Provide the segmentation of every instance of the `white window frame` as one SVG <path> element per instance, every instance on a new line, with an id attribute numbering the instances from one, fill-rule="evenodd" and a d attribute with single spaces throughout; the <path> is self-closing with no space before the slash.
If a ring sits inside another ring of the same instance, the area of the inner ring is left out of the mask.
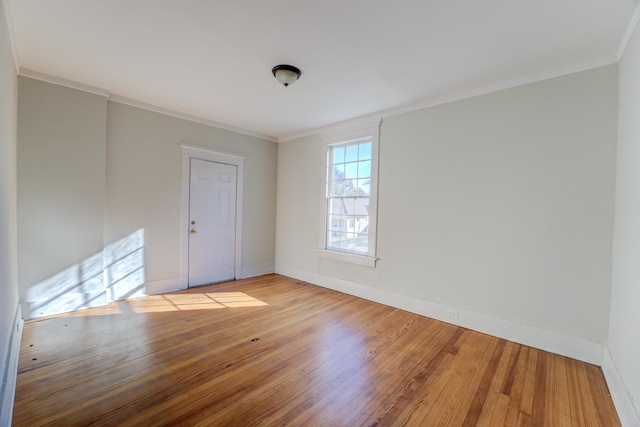
<path id="1" fill-rule="evenodd" d="M 377 215 L 379 153 L 379 138 L 380 120 L 376 121 L 368 123 L 356 128 L 322 134 L 322 166 L 321 209 L 320 240 L 318 252 L 321 257 L 339 261 L 375 268 L 377 260 Z M 369 246 L 367 254 L 358 254 L 334 250 L 327 247 L 327 226 L 328 204 L 327 192 L 328 152 L 331 147 L 370 139 L 372 147 L 371 180 L 369 202 L 368 242 Z"/>

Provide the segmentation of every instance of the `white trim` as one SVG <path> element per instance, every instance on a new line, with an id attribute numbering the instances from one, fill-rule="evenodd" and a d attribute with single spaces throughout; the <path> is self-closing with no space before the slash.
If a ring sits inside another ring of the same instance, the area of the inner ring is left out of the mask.
<path id="1" fill-rule="evenodd" d="M 215 121 L 162 107 L 135 100 L 121 96 L 113 94 L 109 96 L 109 100 L 115 102 L 154 112 L 168 116 L 173 117 L 200 124 L 225 130 L 231 131 L 235 133 L 241 134 L 261 139 L 271 142 L 277 142 L 276 138 L 272 136 L 225 124 Z"/>
<path id="2" fill-rule="evenodd" d="M 13 58 L 16 75 L 19 75 L 20 67 L 19 68 L 17 48 L 13 27 L 10 7 L 7 0 L 0 0 L 0 5 L 3 9 L 8 32 L 9 40 Z"/>
<path id="3" fill-rule="evenodd" d="M 274 274 L 275 270 L 274 264 L 269 263 L 251 267 L 247 267 L 242 269 L 242 278 L 247 278 L 260 276 L 270 274 Z"/>
<path id="4" fill-rule="evenodd" d="M 110 101 L 209 126 L 222 129 L 272 142 L 285 142 L 325 132 L 332 132 L 336 129 L 341 129 L 361 126 L 361 123 L 379 121 L 384 118 L 474 97 L 545 80 L 563 76 L 617 63 L 631 35 L 632 31 L 625 37 L 616 56 L 608 56 L 539 73 L 520 77 L 510 80 L 487 85 L 479 88 L 466 91 L 456 92 L 436 98 L 428 99 L 418 103 L 375 112 L 339 122 L 293 134 L 277 137 L 256 132 L 158 106 L 111 93 L 107 90 L 75 82 L 24 68 L 19 68 L 17 60 L 17 53 L 14 48 L 14 60 L 19 75 L 92 93 L 103 96 L 107 96 Z M 636 27 L 632 23 L 637 23 L 640 18 L 639 6 L 634 14 L 629 27 Z"/>
<path id="5" fill-rule="evenodd" d="M 190 157 L 221 163 L 238 166 L 243 165 L 245 157 L 238 155 L 220 151 L 211 148 L 180 143 L 183 156 L 186 155 Z"/>
<path id="6" fill-rule="evenodd" d="M 603 345 L 584 339 L 561 334 L 475 312 L 470 311 L 389 291 L 302 270 L 276 265 L 276 273 L 379 303 L 401 309 L 424 316 L 515 342 L 597 365 L 602 365 Z M 450 317 L 454 313 L 457 317 Z"/>
<path id="7" fill-rule="evenodd" d="M 382 119 L 379 117 L 370 118 L 368 117 L 363 119 L 356 119 L 346 122 L 342 122 L 331 125 L 323 129 L 321 134 L 323 141 L 329 144 L 334 143 L 338 143 L 365 137 L 374 136 L 378 136 L 380 132 L 380 126 Z"/>
<path id="8" fill-rule="evenodd" d="M 617 412 L 621 425 L 627 427 L 640 427 L 640 416 L 635 410 L 632 399 L 626 389 L 613 360 L 608 347 L 605 344 L 602 368 L 609 390 L 610 394 Z"/>
<path id="9" fill-rule="evenodd" d="M 225 124 L 215 121 L 169 109 L 140 101 L 113 94 L 108 90 L 50 75 L 36 71 L 24 68 L 18 68 L 18 75 L 25 77 L 74 89 L 106 97 L 110 101 L 138 108 L 176 118 L 245 135 L 272 142 L 277 142 L 276 138 L 272 136 Z"/>
<path id="10" fill-rule="evenodd" d="M 59 77 L 55 77 L 50 75 L 24 68 L 19 68 L 19 74 L 20 76 L 29 78 L 73 89 L 105 97 L 109 97 L 109 91 L 104 89 L 65 79 Z"/>
<path id="11" fill-rule="evenodd" d="M 11 425 L 17 380 L 18 365 L 22 333 L 24 322 L 22 318 L 20 306 L 18 305 L 15 315 L 9 340 L 9 348 L 6 356 L 6 360 L 2 360 L 2 369 L 0 380 L 0 426 L 9 426 Z"/>
<path id="12" fill-rule="evenodd" d="M 640 3 L 638 3 L 635 8 L 632 16 L 627 27 L 617 52 L 617 60 L 620 61 L 623 56 L 627 46 L 630 41 L 633 34 L 637 26 L 640 21 Z"/>
<path id="13" fill-rule="evenodd" d="M 234 273 L 235 280 L 243 278 L 242 264 L 243 210 L 243 187 L 244 165 L 244 157 L 238 155 L 218 151 L 205 147 L 195 146 L 181 143 L 180 146 L 182 153 L 182 182 L 180 240 L 180 286 L 185 288 L 188 287 L 188 258 L 189 204 L 190 159 L 193 158 L 231 165 L 237 166 L 236 219 L 235 265 Z"/>
<path id="14" fill-rule="evenodd" d="M 382 112 L 376 112 L 362 116 L 357 117 L 315 128 L 278 138 L 277 143 L 292 141 L 308 136 L 316 135 L 320 134 L 338 132 L 343 129 L 360 128 L 362 123 L 369 123 L 382 120 L 384 111 Z M 384 110 L 387 111 L 394 111 L 392 110 Z"/>
<path id="15" fill-rule="evenodd" d="M 318 255 L 323 258 L 360 265 L 368 267 L 375 267 L 378 259 L 374 257 L 370 257 L 365 255 L 359 255 L 348 253 L 342 253 L 337 251 L 333 251 L 324 249 L 318 249 Z"/>
<path id="16" fill-rule="evenodd" d="M 617 63 L 618 57 L 611 55 L 584 62 L 563 67 L 543 72 L 520 77 L 502 82 L 498 82 L 474 89 L 450 93 L 440 97 L 428 99 L 421 102 L 371 113 L 341 122 L 293 134 L 282 136 L 277 139 L 277 143 L 295 140 L 307 136 L 316 135 L 337 127 L 348 127 L 354 123 L 378 120 L 397 115 L 437 106 L 453 102 L 521 86 L 554 78 L 560 77 Z"/>
<path id="17" fill-rule="evenodd" d="M 102 289 L 91 292 L 69 292 L 59 296 L 52 300 L 46 301 L 47 300 L 24 301 L 20 304 L 23 318 L 28 320 L 75 311 L 88 309 L 107 305 L 111 300 L 107 289 Z"/>

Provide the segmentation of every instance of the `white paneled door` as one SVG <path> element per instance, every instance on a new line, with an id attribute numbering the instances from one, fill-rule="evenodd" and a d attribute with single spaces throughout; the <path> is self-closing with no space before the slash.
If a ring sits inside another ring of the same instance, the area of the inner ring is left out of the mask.
<path id="1" fill-rule="evenodd" d="M 225 281 L 234 279 L 235 273 L 236 196 L 237 166 L 190 158 L 189 221 L 189 254 L 188 259 L 189 283 L 190 287 Z"/>

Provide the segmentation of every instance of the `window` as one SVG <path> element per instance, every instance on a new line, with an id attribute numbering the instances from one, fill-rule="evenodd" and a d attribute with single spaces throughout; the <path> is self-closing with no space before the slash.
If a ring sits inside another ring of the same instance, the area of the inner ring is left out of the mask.
<path id="1" fill-rule="evenodd" d="M 326 242 L 326 249 L 328 249 L 367 255 L 369 251 L 369 236 L 366 228 L 369 220 L 371 177 L 371 165 L 372 143 L 368 140 L 329 147 L 327 160 L 328 168 L 327 175 L 328 179 L 327 188 L 327 215 L 329 219 Z"/>
<path id="2" fill-rule="evenodd" d="M 326 154 L 325 163 L 325 182 L 323 196 L 322 255 L 331 258 L 375 267 L 377 176 L 378 123 L 376 126 L 364 128 L 354 132 L 335 134 L 325 139 Z"/>

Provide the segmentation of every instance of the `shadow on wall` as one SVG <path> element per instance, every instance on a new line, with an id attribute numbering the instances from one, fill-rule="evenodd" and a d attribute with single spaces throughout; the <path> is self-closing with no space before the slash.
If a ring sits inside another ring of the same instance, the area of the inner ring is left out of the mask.
<path id="1" fill-rule="evenodd" d="M 124 238 L 107 246 L 100 252 L 31 287 L 26 296 L 26 301 L 22 303 L 22 313 L 26 319 L 73 311 L 81 309 L 105 305 L 110 301 L 123 299 L 145 295 L 144 248 L 144 229 L 140 229 Z"/>

